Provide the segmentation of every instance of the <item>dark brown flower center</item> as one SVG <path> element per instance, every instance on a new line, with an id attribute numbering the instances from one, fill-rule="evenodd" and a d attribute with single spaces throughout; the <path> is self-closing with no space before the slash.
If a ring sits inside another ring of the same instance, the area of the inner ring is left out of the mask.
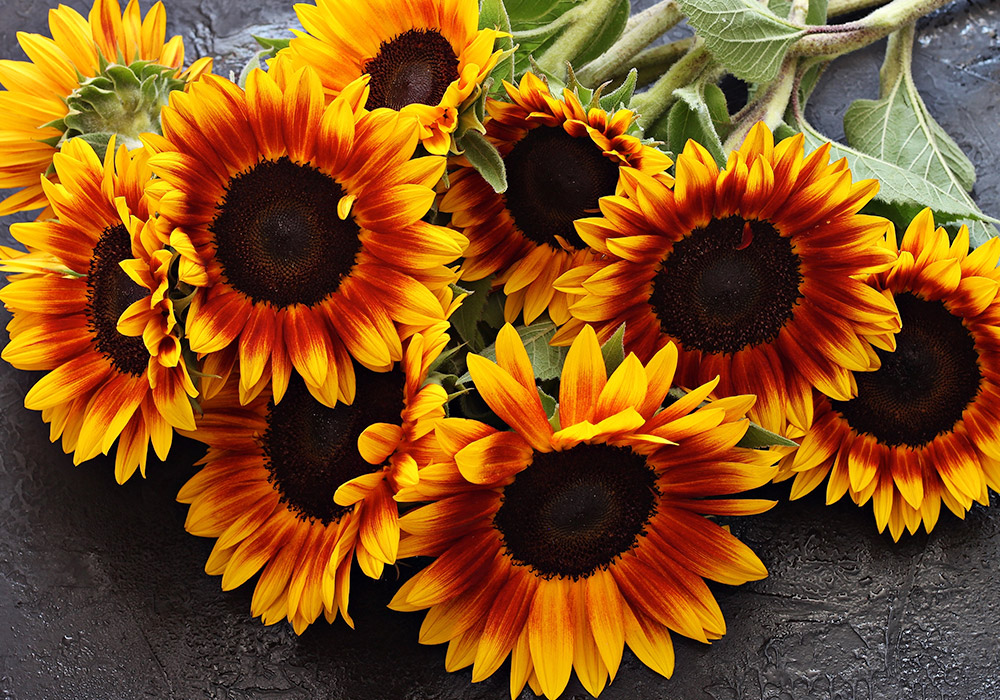
<path id="1" fill-rule="evenodd" d="M 536 453 L 531 464 L 504 488 L 501 505 L 494 517 L 494 525 L 501 533 L 506 551 L 517 564 L 529 566 L 543 576 L 586 577 L 599 568 L 605 568 L 623 553 L 634 547 L 656 509 L 657 498 L 656 475 L 643 458 L 630 450 L 602 444 L 583 444 L 564 452 Z"/>
<path id="2" fill-rule="evenodd" d="M 600 197 L 615 194 L 619 168 L 615 163 L 602 154 L 601 149 L 588 138 L 573 138 L 562 127 L 536 127 L 516 143 L 504 159 L 508 182 L 505 198 L 507 208 L 519 230 L 534 243 L 561 249 L 554 236 L 558 234 L 576 249 L 586 249 L 586 245 L 576 232 L 573 220 L 600 214 L 598 203 Z"/>
<path id="3" fill-rule="evenodd" d="M 926 444 L 942 433 L 950 432 L 979 393 L 982 380 L 974 338 L 959 317 L 951 314 L 942 302 L 925 300 L 908 293 L 895 296 L 902 322 L 902 329 L 896 338 L 897 348 L 895 352 L 876 350 L 881 360 L 881 368 L 875 371 L 854 373 L 858 386 L 858 396 L 849 402 L 831 401 L 832 406 L 857 433 L 870 433 L 883 445 L 892 446 L 905 445 L 915 447 Z"/>
<path id="4" fill-rule="evenodd" d="M 361 247 L 359 227 L 350 216 L 344 221 L 337 215 L 337 204 L 346 192 L 333 178 L 310 166 L 293 163 L 287 156 L 274 161 L 264 160 L 231 178 L 215 218 L 209 226 L 216 245 L 216 256 L 229 283 L 255 302 L 284 307 L 298 303 L 314 305 L 338 290 L 343 278 L 349 274 Z"/>
<path id="5" fill-rule="evenodd" d="M 136 377 L 142 376 L 146 372 L 150 356 L 140 335 L 135 337 L 122 335 L 117 329 L 117 322 L 122 313 L 133 303 L 145 297 L 150 292 L 134 282 L 119 265 L 121 261 L 133 258 L 129 232 L 122 223 L 105 229 L 94 248 L 87 279 L 87 315 L 93 339 L 98 351 L 107 358 L 118 372 Z"/>
<path id="6" fill-rule="evenodd" d="M 402 33 L 390 40 L 382 42 L 375 57 L 365 63 L 363 70 L 370 75 L 368 109 L 383 107 L 399 110 L 410 104 L 438 105 L 450 84 L 459 78 L 458 67 L 459 61 L 450 43 L 439 31 L 432 29 L 413 29 Z"/>
<path id="7" fill-rule="evenodd" d="M 357 367 L 357 392 L 353 405 L 340 404 L 331 409 L 313 398 L 302 380 L 294 374 L 282 402 L 268 405 L 267 429 L 261 440 L 269 480 L 281 494 L 281 501 L 302 520 L 316 520 L 326 525 L 339 519 L 352 508 L 338 506 L 333 499 L 336 489 L 347 481 L 380 468 L 365 461 L 358 451 L 357 440 L 366 427 L 377 422 L 399 423 L 403 404 L 403 372 L 375 373 Z"/>
<path id="8" fill-rule="evenodd" d="M 793 316 L 796 303 L 801 296 L 800 260 L 788 238 L 781 236 L 773 226 L 763 221 L 750 221 L 735 216 L 715 220 L 675 243 L 654 278 L 649 302 L 658 318 L 663 332 L 679 340 L 684 347 L 711 353 L 731 353 L 772 341 Z"/>

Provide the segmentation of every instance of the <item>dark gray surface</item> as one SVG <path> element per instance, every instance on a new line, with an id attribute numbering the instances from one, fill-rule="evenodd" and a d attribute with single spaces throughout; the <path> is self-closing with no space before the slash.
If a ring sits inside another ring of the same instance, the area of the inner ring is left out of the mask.
<path id="1" fill-rule="evenodd" d="M 381 582 L 369 582 L 356 570 L 351 598 L 358 630 L 319 622 L 298 638 L 286 624 L 266 628 L 249 616 L 250 587 L 222 594 L 218 579 L 202 573 L 212 542 L 187 535 L 183 529 L 185 508 L 172 500 L 202 449 L 192 442 L 179 441 L 168 465 L 151 462 L 148 479 L 115 486 L 111 461 L 99 459 L 78 467 L 47 439 L 47 427 L 22 405 L 25 392 L 40 375 L 0 367 L 0 694 L 21 700 L 48 698 L 475 698 L 507 698 L 507 665 L 488 681 L 472 686 L 468 670 L 450 675 L 443 670 L 444 648 L 416 644 L 421 614 L 394 614 L 383 607 L 396 587 L 392 569 Z M 876 533 L 871 511 L 843 503 L 827 509 L 818 497 L 780 506 L 766 515 L 734 522 L 734 531 L 757 551 L 772 573 L 767 580 L 738 588 L 715 587 L 730 630 L 710 647 L 675 637 L 677 669 L 669 681 L 642 667 L 628 651 L 617 679 L 601 696 L 613 700 L 992 700 L 1000 696 L 1000 573 L 1000 510 L 975 507 L 963 522 L 945 513 L 932 535 L 905 536 L 900 545 Z M 974 196 L 988 213 L 1000 214 L 1000 45 L 1000 10 L 994 2 L 958 2 L 922 25 L 915 69 L 928 106 L 975 162 L 980 177 Z M 272 0 L 250 4 L 172 0 L 167 6 L 171 30 L 195 37 L 189 56 L 203 51 L 228 57 L 224 67 L 237 69 L 250 44 L 238 34 L 243 27 L 290 26 L 289 4 Z M 851 98 L 876 96 L 880 46 L 835 63 L 810 105 L 809 119 L 832 138 L 842 136 L 840 118 Z M 19 0 L 0 4 L 0 58 L 22 58 L 14 43 L 14 30 L 44 31 L 46 4 Z M 588 697 L 574 680 L 563 698 Z"/>

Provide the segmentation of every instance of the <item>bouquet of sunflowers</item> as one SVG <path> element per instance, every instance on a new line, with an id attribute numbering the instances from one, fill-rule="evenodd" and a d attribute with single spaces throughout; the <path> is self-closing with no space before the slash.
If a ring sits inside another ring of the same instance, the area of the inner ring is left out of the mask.
<path id="1" fill-rule="evenodd" d="M 18 247 L 0 247 L 1 301 L 13 315 L 3 358 L 17 368 L 45 372 L 25 397 L 76 464 L 113 452 L 117 482 L 145 474 L 150 448 L 167 470 L 175 432 L 208 445 L 199 470 L 180 490 L 188 532 L 216 540 L 205 568 L 227 591 L 255 579 L 250 612 L 268 625 L 287 619 L 298 634 L 321 617 L 350 624 L 349 591 L 404 559 L 423 557 L 389 604 L 400 612 L 426 611 L 419 642 L 448 645 L 445 666 L 482 681 L 509 660 L 510 690 L 558 697 L 574 673 L 595 697 L 617 673 L 626 645 L 648 667 L 669 678 L 675 666 L 670 632 L 704 642 L 722 638 L 726 621 L 706 581 L 736 585 L 767 576 L 763 562 L 723 524 L 730 517 L 760 514 L 776 503 L 750 491 L 778 481 L 791 499 L 825 487 L 827 500 L 872 504 L 876 526 L 896 539 L 936 525 L 942 505 L 959 517 L 1000 487 L 1000 238 L 969 195 L 975 176 L 971 163 L 932 117 L 915 89 L 910 68 L 916 19 L 946 3 L 942 0 L 866 0 L 662 0 L 632 15 L 628 0 L 323 0 L 294 6 L 301 26 L 291 38 L 257 38 L 262 48 L 240 75 L 216 76 L 207 56 L 186 65 L 181 37 L 166 40 L 165 7 L 97 0 L 87 17 L 64 5 L 49 12 L 50 36 L 19 34 L 28 61 L 0 61 L 0 183 L 13 190 L 0 204 L 0 215 L 41 209 L 35 220 L 9 226 Z M 805 120 L 804 106 L 830 60 L 888 36 L 880 99 L 855 101 L 844 123 L 848 144 L 831 143 Z M 735 76 L 750 86 L 745 106 L 732 110 L 719 84 Z M 685 18 L 695 36 L 654 43 Z"/>

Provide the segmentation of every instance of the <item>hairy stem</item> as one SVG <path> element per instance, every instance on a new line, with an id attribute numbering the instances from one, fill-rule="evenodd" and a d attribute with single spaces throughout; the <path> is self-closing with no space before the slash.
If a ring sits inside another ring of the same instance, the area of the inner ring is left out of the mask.
<path id="1" fill-rule="evenodd" d="M 610 79 L 624 68 L 640 51 L 665 32 L 674 26 L 683 18 L 683 14 L 676 0 L 663 0 L 630 18 L 622 35 L 614 45 L 601 56 L 585 66 L 578 73 L 578 77 L 584 84 L 596 86 Z"/>
<path id="2" fill-rule="evenodd" d="M 788 55 L 799 56 L 824 56 L 833 57 L 862 48 L 884 37 L 903 26 L 947 4 L 951 0 L 895 0 L 877 9 L 861 20 L 841 25 L 810 26 L 806 28 L 806 35 L 793 44 Z"/>

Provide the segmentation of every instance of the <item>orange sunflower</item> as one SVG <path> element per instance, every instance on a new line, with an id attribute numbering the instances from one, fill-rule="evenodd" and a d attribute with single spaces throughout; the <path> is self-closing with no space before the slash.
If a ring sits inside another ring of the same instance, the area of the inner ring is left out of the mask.
<path id="1" fill-rule="evenodd" d="M 52 158 L 60 142 L 83 134 L 118 135 L 118 142 L 136 146 L 140 132 L 159 131 L 158 113 L 170 90 L 183 88 L 185 83 L 211 70 L 211 58 L 201 58 L 182 74 L 184 56 L 183 39 L 178 35 L 165 42 L 166 16 L 163 5 L 158 1 L 142 19 L 138 1 L 131 0 L 122 14 L 118 0 L 96 0 L 88 19 L 64 4 L 48 12 L 52 37 L 20 32 L 17 38 L 29 61 L 0 60 L 0 113 L 4 114 L 0 135 L 0 187 L 18 190 L 0 202 L 0 216 L 48 205 L 39 177 L 51 171 Z"/>
<path id="2" fill-rule="evenodd" d="M 783 473 L 795 476 L 791 496 L 796 499 L 810 492 L 828 477 L 826 497 L 829 504 L 848 493 L 859 506 L 871 500 L 879 532 L 887 527 L 896 541 L 906 528 L 912 535 L 922 523 L 929 533 L 937 522 L 942 502 L 961 519 L 974 501 L 989 505 L 987 487 L 1000 492 L 1000 346 L 997 331 L 1000 326 L 1000 240 L 994 239 L 970 252 L 968 231 L 963 227 L 951 245 L 945 229 L 935 229 L 932 212 L 925 210 L 912 220 L 898 249 L 899 261 L 892 269 L 871 277 L 873 289 L 894 296 L 902 321 L 894 352 L 878 350 L 882 366 L 875 372 L 857 375 L 858 397 L 846 401 L 817 397 L 814 424 L 805 434 L 799 451 L 784 460 Z M 894 234 L 886 244 L 891 251 L 898 252 Z"/>
<path id="3" fill-rule="evenodd" d="M 364 73 L 370 76 L 369 108 L 388 108 L 416 118 L 420 126 L 420 140 L 428 152 L 440 155 L 448 154 L 452 135 L 458 125 L 460 112 L 479 95 L 479 87 L 494 68 L 502 52 L 493 50 L 495 40 L 504 34 L 493 29 L 478 29 L 479 13 L 477 0 L 418 0 L 402 3 L 391 0 L 317 0 L 316 5 L 302 3 L 295 5 L 296 13 L 307 33 L 296 31 L 297 37 L 279 55 L 297 67 L 310 66 L 318 72 L 326 94 L 333 98 Z"/>
<path id="4" fill-rule="evenodd" d="M 246 404 L 273 379 L 272 398 L 281 401 L 293 367 L 317 399 L 330 406 L 354 393 L 351 356 L 372 371 L 385 371 L 402 356 L 401 335 L 443 322 L 442 291 L 457 275 L 444 265 L 457 260 L 467 243 L 462 234 L 421 221 L 435 200 L 433 186 L 442 176 L 446 160 L 438 155 L 412 159 L 418 140 L 416 120 L 385 109 L 365 111 L 366 78 L 355 82 L 325 108 L 320 80 L 310 68 L 293 71 L 285 61 L 277 61 L 268 74 L 257 69 L 248 76 L 245 93 L 229 81 L 208 75 L 186 93 L 174 93 L 162 116 L 164 136 L 147 136 L 152 168 L 168 186 L 161 203 L 162 220 L 172 229 L 170 244 L 201 271 L 201 279 L 181 279 L 196 288 L 185 323 L 192 350 L 205 356 L 206 374 L 227 375 L 238 359 L 241 397 Z"/>
<path id="5" fill-rule="evenodd" d="M 203 468 L 181 489 L 177 500 L 191 504 L 185 526 L 191 534 L 218 539 L 205 567 L 210 575 L 222 575 L 223 590 L 238 587 L 262 569 L 251 603 L 251 612 L 268 625 L 287 618 L 299 634 L 322 613 L 332 622 L 338 613 L 353 627 L 348 611 L 350 568 L 355 557 L 364 573 L 375 578 L 396 559 L 400 535 L 395 491 L 418 483 L 418 469 L 429 462 L 435 446 L 433 428 L 444 415 L 445 392 L 438 384 L 424 384 L 430 364 L 447 341 L 446 335 L 433 339 L 417 334 L 409 342 L 401 368 L 381 374 L 358 368 L 358 400 L 330 408 L 313 399 L 301 379 L 292 378 L 283 401 L 277 405 L 266 391 L 243 407 L 235 380 L 207 402 L 196 432 L 189 434 L 209 445 Z"/>
<path id="6" fill-rule="evenodd" d="M 149 443 L 161 460 L 167 457 L 174 428 L 195 428 L 190 398 L 197 394 L 183 361 L 172 302 L 168 295 L 168 274 L 173 256 L 166 250 L 153 218 L 154 201 L 142 189 L 152 176 L 146 152 L 108 147 L 103 164 L 89 144 L 77 138 L 66 143 L 53 160 L 61 184 L 42 182 L 58 221 L 13 224 L 10 233 L 32 252 L 5 263 L 3 268 L 23 271 L 34 265 L 40 272 L 19 274 L 0 291 L 0 299 L 15 316 L 8 326 L 11 339 L 1 356 L 19 369 L 49 371 L 26 395 L 25 407 L 42 411 L 42 418 L 51 424 L 51 440 L 62 437 L 63 447 L 79 463 L 109 451 L 117 438 L 115 477 L 122 484 L 139 468 L 144 475 Z"/>
<path id="7" fill-rule="evenodd" d="M 563 101 L 555 98 L 540 79 L 528 72 L 517 87 L 503 83 L 512 102 L 488 101 L 487 137 L 496 146 L 505 163 L 509 189 L 500 195 L 471 167 L 462 167 L 449 175 L 450 186 L 440 205 L 441 211 L 452 214 L 452 225 L 463 231 L 470 241 L 462 269 L 462 279 L 479 280 L 497 272 L 507 298 L 504 317 L 512 323 L 523 309 L 525 323 L 530 323 L 547 309 L 555 324 L 568 322 L 570 297 L 552 288 L 554 280 L 568 270 L 593 260 L 594 252 L 574 231 L 573 221 L 597 212 L 598 199 L 617 192 L 620 167 L 631 167 L 669 183 L 663 172 L 672 162 L 666 155 L 626 133 L 635 118 L 633 112 L 623 109 L 611 114 L 596 108 L 586 111 L 575 94 L 565 89 Z"/>
<path id="8" fill-rule="evenodd" d="M 399 556 L 430 555 L 437 559 L 402 586 L 389 606 L 402 612 L 429 608 L 419 639 L 424 644 L 449 643 L 445 666 L 450 672 L 471 665 L 473 682 L 489 677 L 511 655 L 510 695 L 517 697 L 525 684 L 553 699 L 564 690 L 572 669 L 595 697 L 616 673 L 626 643 L 644 663 L 667 677 L 674 670 L 670 630 L 706 643 L 726 632 L 722 613 L 703 578 L 735 585 L 767 576 L 764 566 L 750 549 L 704 515 L 749 515 L 767 510 L 774 502 L 724 497 L 765 484 L 774 476 L 777 453 L 734 447 L 749 426 L 743 415 L 755 399 L 743 395 L 699 406 L 715 386 L 709 383 L 660 410 L 674 377 L 677 354 L 673 345 L 664 346 L 644 367 L 633 353 L 609 376 L 594 331 L 587 326 L 574 342 L 562 371 L 557 428 L 551 425 L 542 407 L 529 359 L 517 333 L 507 324 L 496 339 L 498 365 L 476 355 L 467 356 L 472 378 L 490 408 L 513 429 L 502 432 L 474 420 L 444 418 L 435 431 L 443 455 L 421 471 L 419 484 L 398 493 L 397 500 L 433 501 L 402 516 Z"/>
<path id="9" fill-rule="evenodd" d="M 677 162 L 674 189 L 633 169 L 622 169 L 623 195 L 601 199 L 602 218 L 583 219 L 575 223 L 581 238 L 604 257 L 560 277 L 556 288 L 585 296 L 570 307 L 574 318 L 552 341 L 567 344 L 584 323 L 595 323 L 603 341 L 625 322 L 625 347 L 645 359 L 671 340 L 679 346 L 678 379 L 682 386 L 697 386 L 719 375 L 718 395 L 755 394 L 758 400 L 749 417 L 771 430 L 784 433 L 787 422 L 805 428 L 812 423 L 812 388 L 835 399 L 848 400 L 857 393 L 853 372 L 877 369 L 880 360 L 871 344 L 899 329 L 899 318 L 891 298 L 866 285 L 856 277 L 888 268 L 896 255 L 881 245 L 890 224 L 886 219 L 856 213 L 879 189 L 874 179 L 853 183 L 845 159 L 830 164 L 828 143 L 804 158 L 802 134 L 774 143 L 770 131 L 761 123 L 755 126 L 721 173 L 706 149 L 690 140 Z"/>

